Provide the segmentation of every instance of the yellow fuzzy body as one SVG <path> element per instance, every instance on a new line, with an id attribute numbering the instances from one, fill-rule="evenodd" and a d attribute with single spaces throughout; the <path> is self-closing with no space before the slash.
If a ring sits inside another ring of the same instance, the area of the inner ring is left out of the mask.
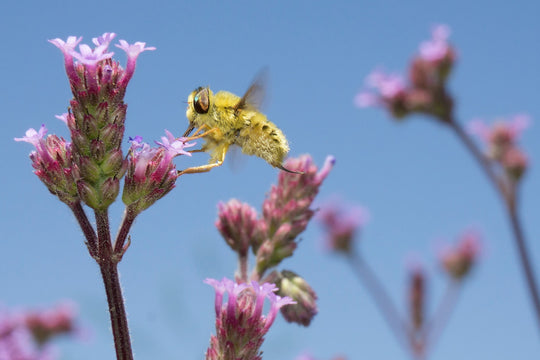
<path id="1" fill-rule="evenodd" d="M 249 103 L 249 90 L 243 98 L 226 91 L 220 91 L 215 94 L 208 88 L 208 108 L 206 113 L 201 113 L 196 110 L 194 103 L 197 93 L 203 88 L 199 88 L 191 93 L 188 99 L 188 106 L 186 115 L 190 123 L 190 128 L 198 129 L 202 127 L 210 131 L 203 137 L 206 141 L 201 150 L 208 152 L 211 156 L 210 163 L 222 161 L 225 153 L 231 145 L 238 145 L 246 155 L 257 155 L 275 167 L 282 168 L 283 162 L 289 150 L 288 142 L 281 130 L 257 109 L 257 105 Z"/>

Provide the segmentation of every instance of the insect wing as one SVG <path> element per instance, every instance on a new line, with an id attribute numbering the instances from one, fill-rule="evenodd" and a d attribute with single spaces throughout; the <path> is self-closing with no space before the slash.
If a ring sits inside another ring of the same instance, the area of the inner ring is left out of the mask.
<path id="1" fill-rule="evenodd" d="M 235 112 L 246 109 L 260 109 L 265 97 L 268 80 L 268 72 L 267 68 L 263 68 L 255 77 L 252 83 L 235 107 Z"/>

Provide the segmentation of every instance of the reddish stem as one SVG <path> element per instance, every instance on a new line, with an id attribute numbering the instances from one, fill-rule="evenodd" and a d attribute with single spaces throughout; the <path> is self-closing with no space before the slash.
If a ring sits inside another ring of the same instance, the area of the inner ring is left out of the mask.
<path id="1" fill-rule="evenodd" d="M 114 256 L 111 241 L 107 210 L 100 211 L 96 210 L 95 213 L 98 237 L 98 247 L 99 255 L 97 259 L 101 272 L 106 292 L 107 297 L 116 352 L 117 360 L 133 360 L 129 331 L 123 297 L 117 269 L 117 263 Z"/>
<path id="2" fill-rule="evenodd" d="M 500 177 L 496 174 L 489 159 L 485 157 L 472 140 L 454 119 L 450 119 L 449 124 L 454 131 L 480 165 L 488 178 L 498 191 L 504 202 L 508 215 L 510 221 L 514 239 L 518 248 L 518 252 L 521 262 L 529 292 L 537 318 L 537 324 L 540 329 L 540 293 L 538 289 L 537 282 L 529 255 L 525 238 L 520 220 L 518 216 L 516 203 L 517 203 L 515 187 L 510 187 L 507 182 L 503 182 Z"/>

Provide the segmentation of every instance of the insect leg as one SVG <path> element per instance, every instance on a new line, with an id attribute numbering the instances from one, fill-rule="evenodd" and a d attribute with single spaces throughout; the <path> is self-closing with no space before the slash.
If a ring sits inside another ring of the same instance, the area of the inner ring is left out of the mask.
<path id="1" fill-rule="evenodd" d="M 225 156 L 229 146 L 227 145 L 222 147 L 219 159 L 214 163 L 209 164 L 200 166 L 193 167 L 178 171 L 178 176 L 185 174 L 207 172 L 211 170 L 212 168 L 221 166 L 223 164 Z"/>

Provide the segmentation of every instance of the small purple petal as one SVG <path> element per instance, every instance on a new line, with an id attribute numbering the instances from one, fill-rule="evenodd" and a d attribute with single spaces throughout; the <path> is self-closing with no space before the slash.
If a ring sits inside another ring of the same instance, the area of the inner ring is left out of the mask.
<path id="1" fill-rule="evenodd" d="M 36 129 L 31 128 L 27 130 L 24 137 L 20 138 L 14 138 L 15 141 L 22 141 L 30 143 L 37 147 L 47 132 L 47 130 L 44 124 L 43 123 L 39 131 L 34 130 Z"/>
<path id="2" fill-rule="evenodd" d="M 102 36 L 95 38 L 92 39 L 92 42 L 97 46 L 105 46 L 105 48 L 109 48 L 107 47 L 109 46 L 111 41 L 115 38 L 116 34 L 114 33 L 104 33 Z"/>

